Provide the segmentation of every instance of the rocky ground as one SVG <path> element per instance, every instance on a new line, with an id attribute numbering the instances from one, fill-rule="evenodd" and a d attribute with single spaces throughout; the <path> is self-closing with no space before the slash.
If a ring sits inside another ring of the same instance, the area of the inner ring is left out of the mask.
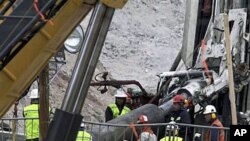
<path id="1" fill-rule="evenodd" d="M 157 82 L 157 74 L 161 72 L 168 71 L 177 53 L 181 47 L 182 41 L 185 6 L 185 0 L 129 0 L 124 8 L 116 11 L 108 33 L 98 65 L 95 73 L 107 71 L 111 74 L 113 79 L 130 80 L 138 80 L 150 93 L 155 93 Z M 114 89 L 105 94 L 101 94 L 94 88 L 90 88 L 82 112 L 86 120 L 102 122 L 104 119 L 104 111 L 107 105 L 115 100 L 112 96 Z M 52 82 L 50 86 L 51 90 L 50 99 L 50 104 L 53 109 L 60 108 L 73 68 L 77 55 L 67 54 L 67 63 L 62 68 Z M 29 103 L 28 97 L 21 100 L 19 107 L 19 116 L 22 116 L 22 108 Z M 86 31 L 89 16 L 81 23 Z M 11 110 L 5 117 L 11 117 L 12 113 Z"/>

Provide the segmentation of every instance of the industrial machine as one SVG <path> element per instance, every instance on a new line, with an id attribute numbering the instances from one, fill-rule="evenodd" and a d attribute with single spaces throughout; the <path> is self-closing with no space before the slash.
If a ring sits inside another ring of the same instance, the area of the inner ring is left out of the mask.
<path id="1" fill-rule="evenodd" d="M 159 74 L 159 81 L 155 98 L 158 102 L 158 108 L 151 104 L 146 104 L 126 115 L 107 122 L 111 124 L 124 123 L 136 123 L 136 118 L 129 117 L 137 117 L 141 114 L 147 115 L 149 119 L 154 123 L 164 123 L 165 119 L 172 110 L 172 98 L 176 95 L 183 95 L 189 102 L 188 108 L 194 124 L 198 124 L 203 125 L 205 122 L 202 113 L 204 107 L 209 104 L 215 105 L 220 119 L 225 127 L 229 127 L 232 124 L 242 124 L 249 125 L 246 113 L 250 108 L 249 85 L 249 76 L 249 24 L 248 22 L 250 5 L 249 1 L 239 0 L 228 1 L 208 0 L 201 1 L 195 0 L 186 2 L 186 15 L 185 19 L 183 43 L 182 48 L 171 67 L 170 71 Z M 104 140 L 109 140 L 115 137 L 119 140 L 130 138 L 131 133 L 126 132 L 125 136 L 117 137 L 117 133 L 128 130 L 125 126 L 124 128 L 115 128 L 110 130 L 104 127 L 101 131 L 101 135 L 96 135 L 98 139 Z M 185 63 L 181 66 L 181 59 Z M 176 70 L 180 68 L 183 70 Z M 157 133 L 159 130 L 155 130 Z"/>
<path id="2" fill-rule="evenodd" d="M 244 124 L 246 118 L 243 113 L 250 109 L 249 88 L 249 39 L 249 26 L 248 21 L 249 15 L 249 5 L 248 1 L 225 1 L 226 3 L 215 1 L 205 1 L 202 8 L 199 7 L 198 3 L 191 3 L 186 6 L 195 8 L 199 12 L 195 15 L 191 9 L 187 9 L 186 14 L 194 15 L 186 18 L 184 33 L 183 47 L 180 55 L 185 63 L 186 71 L 179 71 L 171 70 L 171 72 L 163 72 L 160 76 L 158 91 L 163 97 L 164 101 L 171 99 L 171 97 L 177 94 L 181 94 L 191 101 L 193 106 L 200 107 L 200 109 L 196 108 L 193 114 L 198 114 L 205 105 L 212 104 L 218 108 L 218 114 L 221 116 L 224 126 L 229 126 L 232 122 L 232 112 L 236 112 L 236 116 L 238 117 L 238 124 Z M 234 92 L 235 102 L 229 94 L 230 90 Z M 193 18 L 200 19 L 195 21 L 196 24 L 193 23 Z M 191 29 L 195 29 L 196 33 L 192 33 Z M 235 111 L 231 111 L 235 104 Z M 186 26 L 188 22 L 190 26 Z M 228 31 L 228 38 L 227 35 L 227 29 Z"/>
<path id="3" fill-rule="evenodd" d="M 48 134 L 46 140 L 51 141 L 58 140 L 67 141 L 74 140 L 83 117 L 80 114 L 96 64 L 98 60 L 115 8 L 122 8 L 128 0 L 102 0 L 98 1 L 94 0 L 0 0 L 0 104 L 0 116 L 2 117 L 15 101 L 20 98 L 37 76 L 48 63 L 51 58 L 63 47 L 63 44 L 66 39 L 88 13 L 92 10 L 92 14 L 81 49 L 70 48 L 70 41 L 65 44 L 67 50 L 73 52 L 79 51 L 79 53 L 72 77 L 66 92 L 61 109 L 57 109 L 54 117 L 50 125 Z M 190 107 L 194 122 L 199 122 L 199 114 L 203 107 L 208 104 L 214 104 L 219 109 L 219 113 L 222 117 L 225 126 L 228 126 L 234 118 L 235 113 L 246 112 L 250 108 L 249 85 L 249 23 L 249 16 L 250 4 L 248 0 L 193 0 L 186 2 L 186 16 L 184 29 L 183 46 L 169 72 L 164 72 L 159 75 L 159 82 L 156 94 L 152 104 L 146 104 L 134 110 L 128 115 L 109 121 L 109 123 L 130 123 L 132 119 L 127 116 L 139 117 L 137 116 L 142 113 L 152 117 L 156 115 L 159 117 L 154 118 L 154 122 L 164 122 L 164 118 L 171 111 L 172 97 L 178 94 L 184 95 L 191 103 Z M 112 132 L 117 132 L 121 130 L 109 130 L 103 129 L 102 135 L 97 135 L 97 138 L 104 140 L 112 139 Z M 176 70 L 181 60 L 184 62 L 185 70 L 181 71 Z M 229 93 L 236 93 L 229 96 Z M 238 124 L 242 121 L 238 119 Z M 201 110 L 197 109 L 199 106 Z"/>

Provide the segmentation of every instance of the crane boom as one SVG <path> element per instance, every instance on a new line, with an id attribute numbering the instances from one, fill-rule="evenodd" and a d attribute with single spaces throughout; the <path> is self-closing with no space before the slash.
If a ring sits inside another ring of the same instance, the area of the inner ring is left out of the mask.
<path id="1" fill-rule="evenodd" d="M 0 72 L 0 117 L 2 117 L 11 106 L 23 93 L 34 80 L 41 71 L 48 63 L 49 59 L 61 48 L 64 41 L 67 37 L 73 30 L 83 19 L 89 12 L 93 6 L 90 4 L 95 3 L 95 0 L 88 0 L 89 4 L 84 1 L 86 0 L 67 0 L 64 4 L 56 13 L 54 17 L 52 17 L 53 25 L 47 22 L 30 40 L 11 60 Z"/>

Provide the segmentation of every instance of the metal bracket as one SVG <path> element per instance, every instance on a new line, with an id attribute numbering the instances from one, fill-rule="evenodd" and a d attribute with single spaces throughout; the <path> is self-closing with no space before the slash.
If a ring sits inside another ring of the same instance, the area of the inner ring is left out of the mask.
<path id="1" fill-rule="evenodd" d="M 249 36 L 250 38 L 249 33 L 244 33 L 243 35 L 243 39 L 248 42 L 249 42 Z"/>

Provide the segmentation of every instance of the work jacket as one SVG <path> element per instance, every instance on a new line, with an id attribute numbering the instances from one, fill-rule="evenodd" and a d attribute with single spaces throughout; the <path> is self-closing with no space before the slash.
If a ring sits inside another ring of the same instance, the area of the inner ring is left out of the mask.
<path id="1" fill-rule="evenodd" d="M 26 139 L 32 139 L 39 138 L 39 119 L 38 119 L 39 117 L 38 104 L 32 104 L 30 105 L 25 107 L 23 113 L 24 117 L 27 118 L 35 118 L 33 119 L 27 119 L 25 120 L 26 134 Z"/>
<path id="2" fill-rule="evenodd" d="M 216 136 L 216 141 L 224 141 L 224 130 L 222 129 L 218 129 L 219 131 L 218 130 L 219 134 L 219 135 L 218 139 Z M 216 120 L 215 119 L 211 125 L 212 126 L 220 127 L 223 128 L 223 126 L 221 122 L 217 119 Z M 210 131 L 211 129 L 210 129 L 206 131 L 205 140 L 206 141 L 211 141 L 211 136 L 213 136 Z M 217 129 L 212 129 L 212 130 L 216 130 Z M 212 141 L 214 141 L 213 139 Z"/>
<path id="3" fill-rule="evenodd" d="M 84 131 L 79 131 L 77 137 L 76 141 L 92 141 L 92 137 L 88 132 Z"/>
<path id="4" fill-rule="evenodd" d="M 159 141 L 183 141 L 183 138 L 176 136 L 167 136 L 163 138 Z"/>
<path id="5" fill-rule="evenodd" d="M 144 127 L 141 134 L 140 135 L 139 140 L 137 141 L 157 141 L 157 137 L 156 136 L 153 132 L 151 128 L 147 127 Z"/>
<path id="6" fill-rule="evenodd" d="M 131 110 L 127 107 L 125 105 L 120 113 L 119 109 L 116 104 L 110 104 L 109 106 L 113 114 L 113 118 L 116 118 L 123 115 L 125 115 Z"/>

